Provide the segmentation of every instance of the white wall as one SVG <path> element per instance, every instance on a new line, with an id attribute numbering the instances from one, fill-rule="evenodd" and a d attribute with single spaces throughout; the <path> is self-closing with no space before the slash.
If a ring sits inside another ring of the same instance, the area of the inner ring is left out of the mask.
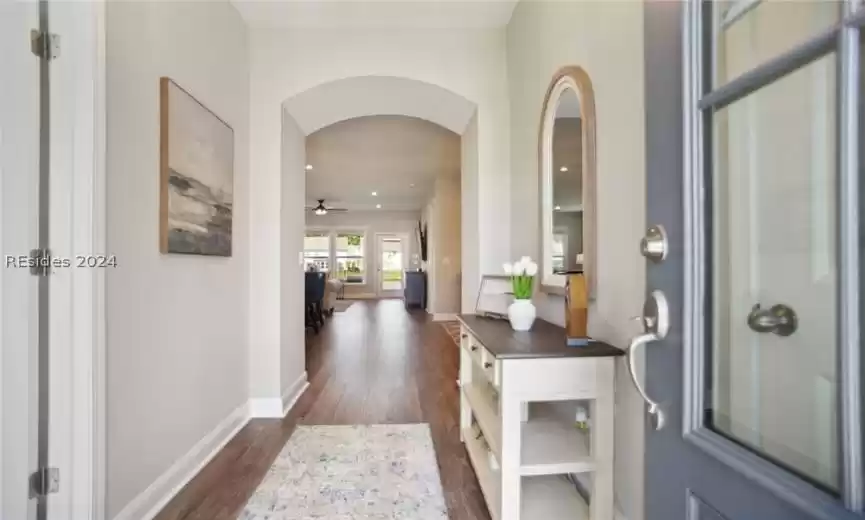
<path id="1" fill-rule="evenodd" d="M 472 231 L 477 248 L 464 253 L 464 260 L 478 265 L 475 272 L 495 270 L 510 254 L 509 211 L 508 109 L 504 30 L 394 30 L 340 29 L 255 30 L 251 32 L 251 198 L 257 202 L 252 209 L 250 254 L 256 263 L 251 267 L 251 341 L 255 349 L 259 343 L 290 342 L 302 350 L 304 332 L 302 326 L 281 331 L 273 324 L 279 320 L 279 290 L 271 283 L 279 274 L 281 260 L 278 246 L 280 235 L 280 142 L 281 108 L 285 100 L 319 85 L 346 78 L 375 75 L 399 77 L 422 81 L 450 90 L 476 104 L 477 146 L 477 180 L 472 182 L 473 190 L 463 190 L 463 205 L 478 209 L 477 231 Z M 303 230 L 305 223 L 302 206 L 282 209 L 282 223 Z M 294 294 L 303 295 L 302 287 L 299 283 Z M 294 257 L 299 249 L 283 253 Z M 292 187 L 303 192 L 303 185 Z"/>
<path id="2" fill-rule="evenodd" d="M 305 203 L 305 176 L 306 154 L 305 137 L 294 119 L 287 113 L 283 113 L 282 134 L 282 167 L 280 232 L 281 236 L 280 247 L 281 254 L 280 275 L 281 300 L 280 317 L 281 331 L 304 330 L 305 302 L 304 298 L 298 298 L 297 288 L 304 286 L 303 266 L 296 252 L 303 249 L 304 229 L 291 225 L 296 212 L 295 208 L 303 208 Z M 280 341 L 280 396 L 284 396 L 305 370 L 305 360 L 304 339 L 292 335 L 280 334 Z M 261 356 L 256 363 L 268 363 L 268 357 Z"/>
<path id="3" fill-rule="evenodd" d="M 462 312 L 474 312 L 478 293 L 480 276 L 484 273 L 500 273 L 500 266 L 489 265 L 482 268 L 478 262 L 472 260 L 480 254 L 480 239 L 481 229 L 480 218 L 481 210 L 477 205 L 469 204 L 463 204 L 461 213 L 462 257 Z M 479 129 L 477 115 L 470 122 L 462 137 L 461 156 L 461 185 L 462 196 L 465 201 L 469 193 L 477 193 L 479 189 Z M 506 258 L 502 263 L 511 261 Z M 502 201 L 498 202 L 502 205 L 507 205 Z"/>
<path id="4" fill-rule="evenodd" d="M 411 265 L 412 254 L 418 254 L 419 259 L 419 247 L 417 237 L 417 224 L 421 217 L 421 211 L 351 211 L 342 213 L 332 212 L 322 216 L 307 213 L 306 220 L 306 227 L 311 230 L 338 231 L 342 230 L 359 231 L 364 232 L 365 236 L 364 253 L 366 264 L 366 278 L 364 284 L 347 284 L 345 288 L 345 297 L 358 296 L 372 296 L 377 293 L 376 276 L 377 261 L 376 257 L 376 233 L 388 233 L 408 235 L 408 258 L 405 259 L 407 268 L 420 267 Z"/>
<path id="5" fill-rule="evenodd" d="M 247 32 L 239 14 L 226 2 L 108 2 L 107 11 L 107 251 L 117 256 L 119 267 L 106 272 L 107 346 L 107 517 L 112 518 L 248 398 L 247 369 L 247 278 L 249 270 L 248 114 L 249 100 Z M 235 160 L 233 256 L 228 258 L 160 254 L 158 249 L 159 181 L 159 76 L 169 76 L 233 127 L 235 135 Z"/>
<path id="6" fill-rule="evenodd" d="M 511 206 L 512 256 L 539 256 L 538 220 L 538 133 L 541 107 L 545 91 L 554 72 L 564 65 L 580 65 L 587 71 L 593 83 L 596 99 L 597 128 L 598 230 L 598 283 L 597 300 L 590 309 L 590 334 L 622 348 L 637 330 L 628 317 L 640 314 L 645 292 L 644 261 L 637 250 L 645 222 L 644 200 L 645 196 L 643 66 L 643 27 L 642 4 L 638 2 L 539 2 L 524 0 L 518 4 L 507 31 L 508 65 L 511 119 Z M 644 419 L 642 402 L 633 388 L 623 362 L 617 367 L 616 444 L 616 492 L 619 505 L 629 520 L 641 520 L 643 516 L 643 452 Z M 540 296 L 537 301 L 541 317 L 561 324 L 564 320 L 564 304 L 561 298 Z"/>
<path id="7" fill-rule="evenodd" d="M 441 176 L 435 182 L 435 192 L 430 213 L 431 219 L 430 236 L 432 245 L 431 264 L 433 275 L 429 281 L 429 292 L 433 295 L 430 313 L 459 313 L 461 309 L 461 281 L 462 275 L 461 262 L 461 180 L 459 176 Z"/>

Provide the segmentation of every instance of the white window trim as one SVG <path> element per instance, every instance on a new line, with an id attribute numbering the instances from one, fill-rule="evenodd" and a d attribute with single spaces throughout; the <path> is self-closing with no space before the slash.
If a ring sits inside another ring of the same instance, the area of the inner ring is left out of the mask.
<path id="1" fill-rule="evenodd" d="M 369 230 L 367 226 L 338 225 L 331 226 L 312 226 L 305 228 L 304 239 L 307 234 L 316 233 L 326 234 L 329 238 L 329 254 L 328 258 L 329 266 L 329 273 L 336 279 L 338 279 L 337 258 L 360 258 L 364 263 L 364 271 L 361 281 L 352 281 L 342 280 L 346 285 L 355 286 L 367 285 L 369 282 L 368 274 L 370 258 L 369 247 Z M 338 257 L 336 249 L 336 239 L 339 234 L 349 234 L 347 233 L 362 235 L 362 256 Z M 306 259 L 305 250 L 305 246 L 302 252 L 304 260 Z"/>
<path id="2" fill-rule="evenodd" d="M 563 252 L 562 256 L 563 262 L 563 266 L 566 270 L 568 265 L 569 245 L 569 239 L 568 228 L 564 226 L 555 226 L 552 234 L 553 242 L 555 242 L 555 236 L 560 234 L 563 238 L 562 240 Z M 555 255 L 553 250 L 552 253 L 551 258 L 555 258 L 560 255 Z"/>
<path id="3" fill-rule="evenodd" d="M 304 241 L 310 234 L 319 234 L 328 238 L 328 257 L 307 257 L 305 244 L 302 251 L 303 260 L 305 265 L 307 259 L 314 258 L 319 258 L 326 259 L 328 263 L 328 274 L 332 271 L 334 264 L 333 265 L 334 247 L 334 239 L 331 230 L 324 228 L 305 228 Z"/>
<path id="4" fill-rule="evenodd" d="M 338 259 L 361 259 L 364 266 L 361 279 L 360 281 L 355 281 L 341 280 L 347 285 L 357 286 L 358 285 L 367 285 L 368 281 L 369 269 L 368 239 L 369 237 L 368 230 L 364 228 L 350 227 L 333 228 L 331 232 L 331 255 L 333 259 L 333 264 L 334 272 L 338 273 L 337 263 Z M 361 249 L 362 255 L 345 256 L 341 257 L 337 255 L 336 242 L 339 234 L 359 234 L 362 238 Z"/>

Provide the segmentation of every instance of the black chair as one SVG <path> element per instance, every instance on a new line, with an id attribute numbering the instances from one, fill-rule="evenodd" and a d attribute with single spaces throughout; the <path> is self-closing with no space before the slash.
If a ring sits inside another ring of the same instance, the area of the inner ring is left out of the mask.
<path id="1" fill-rule="evenodd" d="M 326 278 L 324 272 L 305 272 L 305 290 L 306 312 L 305 321 L 306 327 L 312 327 L 316 334 L 324 324 L 323 302 L 325 291 Z"/>

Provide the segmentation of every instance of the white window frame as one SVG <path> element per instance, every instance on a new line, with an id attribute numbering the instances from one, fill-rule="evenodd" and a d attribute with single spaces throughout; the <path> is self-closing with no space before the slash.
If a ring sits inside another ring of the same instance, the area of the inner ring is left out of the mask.
<path id="1" fill-rule="evenodd" d="M 331 249 L 332 267 L 335 278 L 348 285 L 366 285 L 368 280 L 369 260 L 367 252 L 368 244 L 368 234 L 366 229 L 352 228 L 338 228 L 331 231 Z M 350 281 L 346 279 L 340 279 L 339 274 L 338 261 L 341 259 L 360 259 L 363 264 L 362 275 L 360 281 Z M 337 241 L 340 235 L 349 235 L 347 234 L 361 235 L 360 255 L 342 256 L 338 256 Z"/>
<path id="2" fill-rule="evenodd" d="M 327 237 L 328 243 L 328 253 L 327 257 L 316 257 L 308 256 L 304 242 L 303 254 L 304 268 L 306 268 L 306 261 L 309 259 L 325 259 L 328 264 L 328 268 L 326 272 L 329 273 L 333 270 L 334 264 L 333 260 L 334 258 L 334 237 L 332 232 L 328 229 L 316 228 L 306 228 L 304 235 L 304 240 L 311 235 L 318 235 Z"/>
<path id="3" fill-rule="evenodd" d="M 380 296 L 386 297 L 390 295 L 401 295 L 405 289 L 406 283 L 406 277 L 405 273 L 409 266 L 410 242 L 411 236 L 409 233 L 393 232 L 379 232 L 374 234 L 374 256 L 376 276 L 375 279 L 375 289 L 374 293 Z M 402 275 L 401 281 L 402 285 L 401 289 L 395 290 L 383 290 L 384 274 L 383 251 L 381 247 L 383 238 L 396 238 L 400 241 L 402 260 L 400 268 Z"/>
<path id="4" fill-rule="evenodd" d="M 338 258 L 358 258 L 362 260 L 364 264 L 363 275 L 361 281 L 354 281 L 340 280 L 351 286 L 367 285 L 370 279 L 368 276 L 370 258 L 368 242 L 369 240 L 369 231 L 366 227 L 350 226 L 329 226 L 325 227 L 317 226 L 305 228 L 304 238 L 309 234 L 321 233 L 328 236 L 329 251 L 328 260 L 329 266 L 327 275 L 335 279 L 339 279 L 338 275 L 337 262 Z M 357 234 L 362 236 L 362 242 L 361 247 L 362 255 L 356 255 L 348 257 L 341 257 L 337 255 L 336 243 L 337 237 L 342 234 Z M 303 253 L 304 265 L 307 258 L 304 245 Z"/>
<path id="5" fill-rule="evenodd" d="M 561 240 L 563 249 L 562 252 L 562 265 L 564 270 L 568 270 L 569 241 L 568 228 L 561 226 L 555 226 L 553 231 L 551 244 L 554 244 L 556 236 L 561 236 L 563 240 Z M 551 257 L 554 261 L 559 255 L 555 255 L 555 253 L 550 247 L 552 253 Z"/>

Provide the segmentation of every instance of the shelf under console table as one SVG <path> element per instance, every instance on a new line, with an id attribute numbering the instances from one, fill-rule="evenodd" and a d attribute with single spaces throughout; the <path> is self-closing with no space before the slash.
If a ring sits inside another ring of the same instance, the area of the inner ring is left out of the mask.
<path id="1" fill-rule="evenodd" d="M 615 357 L 625 354 L 622 350 L 602 342 L 592 341 L 582 347 L 567 347 L 564 328 L 538 319 L 530 332 L 514 332 L 507 321 L 467 314 L 457 317 L 461 323 L 460 348 L 460 422 L 461 434 L 493 520 L 614 520 L 613 480 Z M 566 475 L 591 472 L 590 506 Z M 583 406 L 588 412 L 590 426 L 582 429 L 576 425 L 576 409 Z"/>

